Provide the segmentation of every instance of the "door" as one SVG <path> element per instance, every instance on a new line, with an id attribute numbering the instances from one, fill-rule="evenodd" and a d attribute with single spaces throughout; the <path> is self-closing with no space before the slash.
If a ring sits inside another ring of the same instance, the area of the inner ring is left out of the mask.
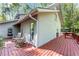
<path id="1" fill-rule="evenodd" d="M 30 25 L 30 41 L 34 46 L 34 41 L 35 29 L 35 23 L 33 21 Z"/>

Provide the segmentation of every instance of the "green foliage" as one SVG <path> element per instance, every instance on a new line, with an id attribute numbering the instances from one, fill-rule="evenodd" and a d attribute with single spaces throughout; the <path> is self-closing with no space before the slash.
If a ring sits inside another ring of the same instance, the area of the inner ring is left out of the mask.
<path id="1" fill-rule="evenodd" d="M 3 39 L 4 41 L 3 37 L 0 36 L 0 48 L 3 47 Z"/>
<path id="2" fill-rule="evenodd" d="M 3 14 L 1 15 L 0 16 L 0 22 L 2 22 L 6 21 L 6 18 L 4 14 Z"/>
<path id="3" fill-rule="evenodd" d="M 31 8 L 30 4 L 26 3 L 10 3 L 12 4 L 5 3 L 1 3 L 0 6 L 0 11 L 1 9 L 0 14 L 1 16 L 0 17 L 3 19 L 0 19 L 1 21 L 5 21 L 8 20 L 8 17 L 11 21 L 11 19 L 15 18 L 16 14 L 23 13 L 27 14 L 31 11 L 29 10 L 32 10 L 33 5 Z M 41 3 L 37 5 L 39 6 L 38 7 L 41 5 L 41 7 L 46 7 L 48 3 Z M 36 6 L 35 7 L 36 9 Z"/>
<path id="4" fill-rule="evenodd" d="M 70 28 L 68 29 L 72 28 L 73 30 L 78 29 L 79 29 L 79 15 L 78 17 L 79 13 L 79 8 L 77 8 L 77 4 L 69 3 L 65 3 L 67 4 L 62 4 L 62 9 L 61 7 L 62 11 L 62 12 L 64 20 L 64 25 L 63 23 L 64 27 L 63 25 L 64 28 Z"/>
<path id="5" fill-rule="evenodd" d="M 20 5 L 19 3 L 13 3 L 11 4 L 10 5 L 10 10 L 17 11 L 19 9 Z"/>
<path id="6" fill-rule="evenodd" d="M 47 3 L 40 3 L 43 9 L 44 8 L 49 4 Z"/>

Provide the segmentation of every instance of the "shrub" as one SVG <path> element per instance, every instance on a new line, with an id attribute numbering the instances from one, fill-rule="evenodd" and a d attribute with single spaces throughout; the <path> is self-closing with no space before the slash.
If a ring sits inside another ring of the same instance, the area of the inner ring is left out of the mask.
<path id="1" fill-rule="evenodd" d="M 3 47 L 3 37 L 0 36 L 0 47 Z"/>

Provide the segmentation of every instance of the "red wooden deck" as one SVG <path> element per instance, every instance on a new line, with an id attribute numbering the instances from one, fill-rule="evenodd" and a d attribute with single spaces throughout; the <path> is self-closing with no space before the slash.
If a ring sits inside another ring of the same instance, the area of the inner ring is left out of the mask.
<path id="1" fill-rule="evenodd" d="M 17 48 L 15 47 L 15 43 L 10 40 L 6 41 L 5 42 L 4 48 L 1 50 L 0 51 L 0 55 L 3 56 L 79 56 L 79 46 L 75 40 L 71 37 L 70 37 L 66 39 L 63 37 L 56 39 L 49 42 L 43 46 L 39 48 L 35 48 L 30 45 L 29 46 L 25 45 L 27 46 L 23 48 Z"/>

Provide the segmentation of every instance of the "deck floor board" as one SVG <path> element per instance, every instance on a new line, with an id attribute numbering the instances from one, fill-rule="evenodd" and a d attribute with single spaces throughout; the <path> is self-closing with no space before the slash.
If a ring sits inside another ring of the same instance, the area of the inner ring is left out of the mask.
<path id="1" fill-rule="evenodd" d="M 31 45 L 25 45 L 27 46 L 23 48 L 19 48 L 15 47 L 15 42 L 11 41 L 13 40 L 9 40 L 7 41 L 8 40 L 5 41 L 3 49 L 0 49 L 0 56 L 79 56 L 79 46 L 76 41 L 76 40 L 71 37 L 65 38 L 64 37 L 64 36 L 57 38 L 53 40 L 52 40 L 46 44 L 38 48 L 36 48 Z"/>

